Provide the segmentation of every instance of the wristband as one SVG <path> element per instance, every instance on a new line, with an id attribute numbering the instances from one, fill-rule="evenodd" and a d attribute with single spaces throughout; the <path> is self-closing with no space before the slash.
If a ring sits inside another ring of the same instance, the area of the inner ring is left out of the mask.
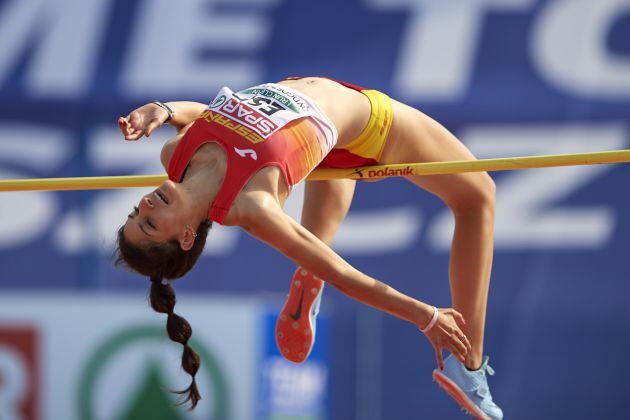
<path id="1" fill-rule="evenodd" d="M 174 111 L 167 105 L 159 101 L 153 101 L 151 103 L 156 105 L 163 109 L 168 113 L 168 117 L 167 118 L 164 122 L 167 122 L 174 117 Z"/>
<path id="2" fill-rule="evenodd" d="M 420 328 L 420 331 L 425 334 L 429 332 L 437 322 L 439 313 L 437 307 L 434 306 L 433 309 L 434 310 L 433 315 L 430 321 L 426 327 L 424 328 Z"/>

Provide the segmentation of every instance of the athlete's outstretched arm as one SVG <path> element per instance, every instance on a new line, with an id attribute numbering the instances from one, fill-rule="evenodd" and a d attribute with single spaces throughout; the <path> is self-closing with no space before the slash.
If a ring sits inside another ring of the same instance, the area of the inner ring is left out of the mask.
<path id="1" fill-rule="evenodd" d="M 433 314 L 433 307 L 401 293 L 389 286 L 358 271 L 354 268 L 305 228 L 285 214 L 277 203 L 268 200 L 256 211 L 251 211 L 251 217 L 246 217 L 241 225 L 247 232 L 277 249 L 297 264 L 332 284 L 341 291 L 351 297 L 376 308 L 413 323 L 421 328 L 427 326 Z M 442 368 L 441 349 L 446 348 L 463 362 L 470 346 L 461 329 L 465 322 L 459 313 L 451 309 L 445 309 L 440 311 L 437 325 L 427 333 L 427 337 L 435 348 L 439 367 Z"/>
<path id="2" fill-rule="evenodd" d="M 143 136 L 148 137 L 153 131 L 161 126 L 168 120 L 169 124 L 175 127 L 178 131 L 193 121 L 203 112 L 207 105 L 201 103 L 186 101 L 180 101 L 176 102 L 169 102 L 165 104 L 174 112 L 170 120 L 168 111 L 154 103 L 149 103 L 142 106 L 133 111 L 126 117 L 119 117 L 118 122 L 119 127 L 126 140 L 136 140 Z"/>

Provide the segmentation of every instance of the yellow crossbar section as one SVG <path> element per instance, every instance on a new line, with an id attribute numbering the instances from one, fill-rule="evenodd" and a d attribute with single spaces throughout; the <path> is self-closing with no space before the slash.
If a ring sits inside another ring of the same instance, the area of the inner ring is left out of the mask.
<path id="1" fill-rule="evenodd" d="M 353 169 L 320 169 L 313 172 L 307 179 L 311 180 L 342 179 L 371 179 L 415 175 L 431 175 L 472 172 L 514 170 L 549 167 L 570 166 L 619 163 L 630 162 L 630 150 L 616 150 L 599 152 L 572 154 L 534 156 L 459 161 L 435 162 L 369 166 Z M 132 176 L 85 177 L 67 178 L 51 178 L 0 180 L 0 191 L 35 191 L 58 190 L 90 190 L 158 186 L 166 179 L 166 175 L 140 175 Z"/>
<path id="2" fill-rule="evenodd" d="M 356 169 L 322 169 L 315 171 L 309 176 L 309 180 L 339 179 L 343 178 L 364 179 L 416 175 L 433 175 L 471 172 L 498 171 L 567 166 L 620 163 L 630 162 L 630 150 L 615 150 L 598 152 L 571 154 L 549 155 L 504 158 L 484 159 L 469 161 L 451 161 L 370 166 Z"/>

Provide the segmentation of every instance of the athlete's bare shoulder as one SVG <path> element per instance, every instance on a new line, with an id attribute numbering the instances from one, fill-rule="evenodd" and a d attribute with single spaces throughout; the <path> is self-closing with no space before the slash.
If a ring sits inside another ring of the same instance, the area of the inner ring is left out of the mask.
<path id="1" fill-rule="evenodd" d="M 221 159 L 226 159 L 224 148 L 215 142 L 210 141 L 198 147 L 194 154 L 193 160 L 189 163 L 198 162 L 211 161 L 217 159 L 219 155 Z M 163 166 L 166 171 L 168 167 L 175 150 L 188 130 L 194 122 L 191 122 L 178 131 L 176 135 L 165 142 L 165 143 L 162 147 L 160 158 Z"/>
<path id="2" fill-rule="evenodd" d="M 163 166 L 166 171 L 169 165 L 170 160 L 177 146 L 184 135 L 188 130 L 192 124 L 192 122 L 179 130 L 175 136 L 166 141 L 161 150 L 160 159 Z"/>

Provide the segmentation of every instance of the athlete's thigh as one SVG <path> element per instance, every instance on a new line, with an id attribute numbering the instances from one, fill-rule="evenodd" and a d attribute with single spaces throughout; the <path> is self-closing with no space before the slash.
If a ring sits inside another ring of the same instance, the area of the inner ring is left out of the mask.
<path id="1" fill-rule="evenodd" d="M 334 236 L 349 210 L 353 197 L 356 181 L 348 179 L 340 179 L 336 180 L 316 181 L 306 181 L 304 201 L 301 220 L 301 224 L 321 240 L 328 244 L 332 243 Z"/>
<path id="2" fill-rule="evenodd" d="M 389 137 L 381 157 L 381 164 L 403 163 L 448 161 L 475 160 L 474 155 L 451 133 L 439 123 L 420 111 L 394 100 L 393 109 L 394 118 Z M 459 174 L 417 176 L 407 177 L 410 181 L 436 195 L 448 204 L 457 206 L 472 198 L 478 198 L 480 194 L 485 194 L 489 190 L 493 191 L 494 185 L 487 173 L 463 173 Z"/>

